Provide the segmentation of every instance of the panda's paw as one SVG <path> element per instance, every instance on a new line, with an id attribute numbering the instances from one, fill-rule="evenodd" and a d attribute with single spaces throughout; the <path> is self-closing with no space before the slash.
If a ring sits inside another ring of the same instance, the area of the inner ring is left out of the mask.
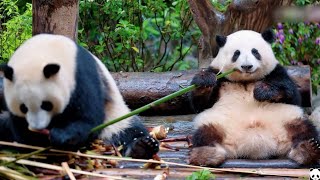
<path id="1" fill-rule="evenodd" d="M 223 163 L 226 159 L 226 151 L 220 146 L 215 147 L 209 146 L 204 146 L 200 147 L 196 147 L 194 148 L 190 151 L 189 160 L 189 164 L 191 164 L 201 166 L 211 166 L 215 167 Z"/>
<path id="2" fill-rule="evenodd" d="M 159 142 L 155 139 L 150 136 L 146 136 L 138 138 L 133 142 L 131 149 L 130 156 L 134 158 L 143 159 L 151 159 L 159 150 Z"/>
<path id="3" fill-rule="evenodd" d="M 207 69 L 207 70 L 204 69 L 202 70 L 194 76 L 191 82 L 192 86 L 193 84 L 200 87 L 212 87 L 216 85 L 216 76 L 214 72 Z"/>
<path id="4" fill-rule="evenodd" d="M 313 138 L 309 140 L 310 145 L 315 153 L 319 156 L 317 157 L 320 158 L 320 141 L 315 139 L 316 138 Z"/>
<path id="5" fill-rule="evenodd" d="M 304 141 L 300 142 L 297 146 L 292 148 L 287 156 L 291 159 L 295 161 L 300 164 L 305 165 L 316 164 L 320 158 L 320 148 L 319 141 L 313 138 L 308 141 Z"/>
<path id="6" fill-rule="evenodd" d="M 279 102 L 284 96 L 281 90 L 280 92 L 279 89 L 276 87 L 272 85 L 265 82 L 257 82 L 255 85 L 253 92 L 254 96 L 255 99 L 259 101 Z"/>
<path id="7" fill-rule="evenodd" d="M 49 135 L 50 141 L 52 146 L 64 149 L 75 149 L 80 147 L 84 145 L 88 137 L 88 134 L 82 131 L 79 131 L 75 129 L 69 129 L 69 130 L 58 128 L 54 128 L 50 130 L 50 137 Z"/>

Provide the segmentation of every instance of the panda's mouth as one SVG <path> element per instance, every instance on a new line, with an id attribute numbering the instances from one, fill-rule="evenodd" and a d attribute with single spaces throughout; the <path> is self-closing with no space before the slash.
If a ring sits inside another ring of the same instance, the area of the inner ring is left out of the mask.
<path id="1" fill-rule="evenodd" d="M 242 74 L 246 74 L 250 75 L 255 73 L 256 71 L 255 69 L 254 71 L 248 70 L 236 69 L 236 71 Z"/>

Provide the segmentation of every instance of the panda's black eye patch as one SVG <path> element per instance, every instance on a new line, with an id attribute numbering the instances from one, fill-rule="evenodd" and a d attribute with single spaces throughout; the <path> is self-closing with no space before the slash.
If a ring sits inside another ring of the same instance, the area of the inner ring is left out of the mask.
<path id="1" fill-rule="evenodd" d="M 21 104 L 20 107 L 20 111 L 24 114 L 26 114 L 28 111 L 28 109 L 25 104 Z"/>
<path id="2" fill-rule="evenodd" d="M 233 55 L 232 60 L 232 62 L 235 62 L 238 58 L 240 55 L 240 51 L 238 50 L 236 50 Z"/>
<path id="3" fill-rule="evenodd" d="M 257 49 L 253 48 L 251 51 L 253 55 L 254 55 L 256 59 L 261 60 L 261 56 Z"/>
<path id="4" fill-rule="evenodd" d="M 41 105 L 41 109 L 42 109 L 46 111 L 51 111 L 53 108 L 53 104 L 49 101 L 43 101 Z"/>

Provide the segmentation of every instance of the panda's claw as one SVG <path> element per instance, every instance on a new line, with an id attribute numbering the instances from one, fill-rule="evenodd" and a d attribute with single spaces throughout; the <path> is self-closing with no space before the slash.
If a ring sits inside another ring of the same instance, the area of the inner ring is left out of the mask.
<path id="1" fill-rule="evenodd" d="M 314 139 L 315 138 L 310 139 L 309 142 L 310 144 L 316 152 L 320 153 L 320 146 L 319 141 Z"/>
<path id="2" fill-rule="evenodd" d="M 157 153 L 159 150 L 159 142 L 153 138 L 149 136 L 143 136 L 145 137 L 136 138 L 138 139 L 134 142 L 133 143 L 131 150 L 131 154 L 130 156 L 134 158 L 145 159 L 151 159 L 153 155 Z"/>
<path id="3" fill-rule="evenodd" d="M 288 157 L 293 160 L 300 164 L 306 165 L 317 164 L 319 159 L 320 159 L 320 151 L 319 142 L 316 138 L 312 138 L 312 139 L 302 141 L 292 148 L 288 154 Z"/>

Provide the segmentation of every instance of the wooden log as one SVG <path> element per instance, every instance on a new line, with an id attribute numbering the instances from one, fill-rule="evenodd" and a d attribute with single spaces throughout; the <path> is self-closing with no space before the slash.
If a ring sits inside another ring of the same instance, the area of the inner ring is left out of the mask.
<path id="1" fill-rule="evenodd" d="M 179 90 L 184 87 L 188 86 L 193 77 L 199 70 L 189 70 L 187 71 L 181 71 L 157 73 L 149 72 L 124 72 L 112 73 L 113 76 L 126 102 L 131 109 L 135 109 Z M 158 106 L 153 107 L 142 114 L 143 115 L 174 115 L 191 114 L 195 111 L 191 108 L 188 93 L 171 100 Z M 311 85 L 310 70 L 309 66 L 290 66 L 287 67 L 289 75 L 293 78 L 298 85 L 303 101 L 302 103 L 304 107 L 311 107 Z M 3 98 L 2 79 L 0 85 L 0 104 L 3 104 Z M 204 92 L 203 96 L 208 96 L 208 92 Z"/>
<path id="2" fill-rule="evenodd" d="M 77 37 L 78 18 L 79 2 L 78 0 L 63 0 L 65 1 L 57 0 L 32 0 L 33 10 L 33 29 L 32 34 L 34 35 L 42 33 L 57 34 L 63 35 L 68 37 L 76 41 Z"/>
<path id="3" fill-rule="evenodd" d="M 184 87 L 189 85 L 193 77 L 199 70 L 189 70 L 187 71 L 165 72 L 161 73 L 145 72 L 126 72 L 112 73 L 113 76 L 125 100 L 131 109 L 135 109 L 169 94 L 177 91 Z M 152 108 L 144 113 L 142 115 L 167 115 L 190 114 L 195 112 L 191 107 L 188 95 L 185 94 L 161 105 Z M 287 67 L 289 75 L 294 79 L 298 86 L 303 100 L 302 105 L 305 107 L 311 107 L 311 85 L 310 70 L 309 66 L 290 66 Z M 205 92 L 202 96 L 208 96 L 209 92 Z"/>

